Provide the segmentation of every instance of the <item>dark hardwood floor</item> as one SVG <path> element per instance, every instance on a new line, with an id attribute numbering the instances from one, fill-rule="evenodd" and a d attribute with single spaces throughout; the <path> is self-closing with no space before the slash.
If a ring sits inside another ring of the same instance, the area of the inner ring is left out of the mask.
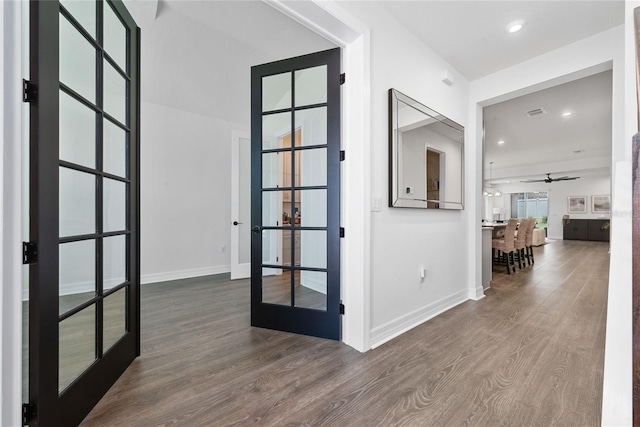
<path id="1" fill-rule="evenodd" d="M 554 241 L 535 250 L 536 264 L 509 276 L 500 268 L 495 269 L 492 285 L 483 300 L 466 302 L 364 355 L 338 342 L 249 327 L 249 280 L 232 281 L 219 277 L 185 280 L 142 287 L 142 353 L 86 419 L 83 426 L 148 426 L 173 425 L 196 426 L 250 425 L 367 426 L 433 426 L 466 425 L 491 426 L 595 426 L 600 424 L 608 273 L 608 242 Z"/>

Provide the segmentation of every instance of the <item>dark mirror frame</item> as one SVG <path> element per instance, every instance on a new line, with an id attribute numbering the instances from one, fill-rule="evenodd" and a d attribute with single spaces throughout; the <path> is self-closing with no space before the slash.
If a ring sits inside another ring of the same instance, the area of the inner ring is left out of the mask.
<path id="1" fill-rule="evenodd" d="M 392 87 L 389 91 L 389 207 L 396 207 L 429 209 L 464 210 L 464 127 L 398 91 Z M 407 167 L 403 162 L 404 155 L 398 145 L 398 136 L 402 132 L 399 128 L 400 116 L 400 104 L 405 105 L 403 111 L 410 111 L 417 119 L 410 119 L 412 124 L 404 127 L 411 127 L 410 131 L 433 125 L 438 128 L 438 132 L 429 128 L 430 133 L 440 136 L 451 142 L 448 147 L 440 142 L 435 142 L 430 146 L 429 139 L 425 139 L 424 160 L 424 189 L 420 188 L 415 194 L 411 186 L 405 188 L 405 183 L 400 174 L 404 174 Z M 429 178 L 427 167 L 428 162 L 434 162 L 436 171 L 433 178 Z M 456 158 L 458 155 L 460 159 L 459 166 Z M 403 188 L 398 187 L 402 184 Z M 445 181 L 445 172 L 447 177 Z"/>

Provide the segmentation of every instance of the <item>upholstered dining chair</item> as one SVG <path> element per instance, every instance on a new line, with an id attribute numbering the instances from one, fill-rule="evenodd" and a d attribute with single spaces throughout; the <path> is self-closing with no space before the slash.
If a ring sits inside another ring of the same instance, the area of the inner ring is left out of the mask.
<path id="1" fill-rule="evenodd" d="M 533 237 L 534 231 L 536 224 L 536 219 L 532 218 L 528 227 L 527 226 L 527 231 L 525 245 L 525 256 L 527 260 L 529 265 L 534 264 L 533 245 Z"/>
<path id="2" fill-rule="evenodd" d="M 498 251 L 494 260 L 495 263 L 504 263 L 507 269 L 507 273 L 511 275 L 511 266 L 513 266 L 513 270 L 515 273 L 515 267 L 514 254 L 515 248 L 514 244 L 515 242 L 514 237 L 517 225 L 517 219 L 510 219 L 505 227 L 504 236 L 498 239 L 492 239 L 492 249 Z"/>
<path id="3" fill-rule="evenodd" d="M 522 269 L 522 262 L 524 261 L 526 246 L 526 239 L 529 226 L 531 220 L 526 218 L 522 219 L 518 228 L 517 237 L 516 235 L 514 243 L 515 249 L 515 253 L 517 257 L 518 261 L 518 265 L 519 269 Z"/>

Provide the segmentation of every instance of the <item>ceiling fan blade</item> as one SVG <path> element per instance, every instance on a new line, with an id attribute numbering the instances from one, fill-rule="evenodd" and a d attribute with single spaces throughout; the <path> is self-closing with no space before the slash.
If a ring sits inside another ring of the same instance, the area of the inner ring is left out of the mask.
<path id="1" fill-rule="evenodd" d="M 575 180 L 581 178 L 579 177 L 564 177 L 560 178 L 555 178 L 554 181 L 558 181 L 571 180 Z"/>
<path id="2" fill-rule="evenodd" d="M 546 180 L 542 179 L 544 180 L 531 180 L 521 181 L 519 182 L 528 183 L 541 182 L 545 182 Z"/>

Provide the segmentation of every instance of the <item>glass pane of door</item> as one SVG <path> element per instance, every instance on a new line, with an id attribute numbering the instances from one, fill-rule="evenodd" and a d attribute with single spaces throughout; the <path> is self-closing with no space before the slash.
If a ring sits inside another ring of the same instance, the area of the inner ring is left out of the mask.
<path id="1" fill-rule="evenodd" d="M 61 392 L 89 367 L 97 358 L 95 345 L 96 339 L 95 331 L 96 311 L 96 307 L 93 303 L 92 305 L 73 315 L 61 321 L 59 325 L 59 351 L 58 358 L 59 362 L 58 391 Z"/>
<path id="2" fill-rule="evenodd" d="M 292 293 L 291 290 L 291 269 L 279 269 L 263 268 L 263 276 L 262 280 L 263 286 L 263 301 L 264 303 L 288 306 L 291 306 Z"/>
<path id="3" fill-rule="evenodd" d="M 59 228 L 61 237 L 67 236 L 91 234 L 96 232 L 96 213 L 95 209 L 96 183 L 96 176 L 85 172 L 65 167 L 59 167 Z"/>
<path id="4" fill-rule="evenodd" d="M 128 147 L 127 138 L 127 132 L 107 119 L 103 120 L 103 168 L 104 172 L 122 177 L 127 178 L 126 172 L 128 167 L 127 162 L 127 151 Z"/>
<path id="5" fill-rule="evenodd" d="M 97 3 L 93 1 L 63 0 L 59 2 L 79 23 L 95 40 L 96 37 L 96 7 Z"/>
<path id="6" fill-rule="evenodd" d="M 59 37 L 59 47 L 60 51 L 59 66 L 59 70 L 60 82 L 64 84 L 87 100 L 92 103 L 96 103 L 96 50 L 92 45 L 73 24 L 63 16 L 60 16 Z"/>
<path id="7" fill-rule="evenodd" d="M 127 86 L 125 78 L 106 60 L 103 61 L 104 85 L 104 89 L 103 93 L 104 101 L 104 111 L 123 124 L 127 124 L 126 115 Z"/>
<path id="8" fill-rule="evenodd" d="M 59 143 L 60 159 L 66 161 L 91 168 L 95 168 L 96 162 L 96 154 L 95 150 L 96 144 L 95 137 L 96 115 L 94 111 L 65 93 L 61 91 L 60 96 Z"/>
<path id="9" fill-rule="evenodd" d="M 126 70 L 127 30 L 109 4 L 105 2 L 104 7 L 104 48 L 106 52 L 116 63 L 122 70 Z"/>
<path id="10" fill-rule="evenodd" d="M 126 292 L 128 288 L 125 287 L 105 297 L 103 305 L 103 351 L 107 352 L 117 341 L 123 337 L 126 332 Z"/>
<path id="11" fill-rule="evenodd" d="M 63 314 L 77 307 L 90 300 L 96 296 L 96 241 L 92 239 L 78 241 L 59 244 L 59 314 Z"/>

